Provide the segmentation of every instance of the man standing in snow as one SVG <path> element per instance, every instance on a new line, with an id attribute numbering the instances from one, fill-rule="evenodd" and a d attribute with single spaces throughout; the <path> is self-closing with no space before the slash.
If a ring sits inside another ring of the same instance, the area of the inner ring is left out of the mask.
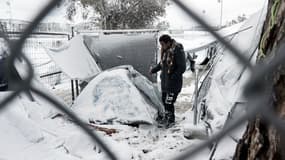
<path id="1" fill-rule="evenodd" d="M 165 116 L 163 120 L 163 123 L 165 123 L 167 128 L 172 126 L 174 124 L 175 120 L 175 113 L 174 104 L 179 93 L 180 93 L 182 86 L 183 80 L 183 76 L 181 75 L 185 72 L 186 68 L 186 63 L 184 50 L 182 44 L 178 43 L 168 35 L 164 35 L 160 36 L 159 40 L 161 47 L 161 59 L 160 63 L 155 66 L 156 67 L 151 68 L 150 73 L 152 74 L 157 72 L 161 70 L 160 78 L 161 78 L 162 101 L 164 105 L 166 111 Z"/>

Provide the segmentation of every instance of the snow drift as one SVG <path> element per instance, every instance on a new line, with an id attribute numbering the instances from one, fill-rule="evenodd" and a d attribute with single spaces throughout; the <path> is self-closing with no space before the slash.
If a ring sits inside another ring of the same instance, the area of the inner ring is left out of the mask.
<path id="1" fill-rule="evenodd" d="M 101 149 L 86 135 L 75 125 L 63 116 L 58 116 L 59 112 L 52 103 L 35 94 L 32 92 L 27 91 L 24 93 L 20 94 L 0 112 L 0 124 L 2 128 L 0 132 L 0 139 L 1 143 L 0 148 L 0 159 L 18 160 L 19 159 L 27 159 L 31 160 L 42 159 L 76 160 L 83 159 L 106 159 L 106 155 L 102 153 Z M 121 159 L 130 159 L 131 155 L 128 151 L 130 150 L 127 145 L 115 141 L 108 137 L 105 137 L 104 141 L 116 155 Z M 32 81 L 31 85 L 42 91 L 53 99 L 57 101 L 67 108 L 63 101 L 53 94 L 50 90 L 40 83 L 38 79 L 34 78 Z M 21 62 L 17 60 L 15 66 L 20 78 L 26 78 L 28 74 L 27 64 L 23 61 Z M 0 100 L 1 102 L 12 92 L 0 92 Z M 98 133 L 101 138 L 104 137 L 103 133 Z M 125 148 L 127 151 L 122 152 L 121 148 Z"/>

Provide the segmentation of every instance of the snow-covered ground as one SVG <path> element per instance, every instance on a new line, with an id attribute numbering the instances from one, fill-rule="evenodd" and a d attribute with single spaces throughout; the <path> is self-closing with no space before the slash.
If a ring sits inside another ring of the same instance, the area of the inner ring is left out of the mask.
<path id="1" fill-rule="evenodd" d="M 7 159 L 11 160 L 22 159 L 32 160 L 41 159 L 55 159 L 62 160 L 91 159 L 102 160 L 106 158 L 100 149 L 71 122 L 62 117 L 52 118 L 57 113 L 52 108 L 50 104 L 36 98 L 37 102 L 32 102 L 23 96 L 17 98 L 14 102 L 7 107 L 8 109 L 1 113 L 1 126 L 3 127 L 1 131 L 0 159 Z M 190 145 L 194 146 L 201 141 L 197 140 L 190 141 L 184 138 L 183 129 L 181 122 L 184 118 L 182 114 L 177 114 L 177 125 L 170 129 L 157 128 L 155 125 L 140 125 L 138 128 L 125 125 L 116 124 L 110 125 L 100 125 L 100 127 L 104 127 L 108 129 L 114 129 L 117 131 L 110 136 L 103 132 L 97 131 L 99 135 L 104 141 L 120 159 L 168 159 L 185 150 L 186 147 Z M 0 93 L 1 100 L 5 97 L 7 93 Z M 181 99 L 180 102 L 188 102 Z"/>

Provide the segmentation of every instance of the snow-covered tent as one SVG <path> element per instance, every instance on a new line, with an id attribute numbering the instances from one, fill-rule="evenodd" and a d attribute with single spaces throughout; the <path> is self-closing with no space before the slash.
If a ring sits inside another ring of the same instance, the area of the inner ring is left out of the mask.
<path id="1" fill-rule="evenodd" d="M 101 159 L 99 160 L 107 159 L 106 155 L 101 152 L 96 144 L 73 123 L 63 117 L 57 116 L 58 112 L 51 103 L 37 95 L 32 93 L 33 100 L 32 100 L 24 94 L 19 95 L 3 110 L 1 110 L 0 123 L 1 127 L 0 134 L 0 159 L 27 159 L 31 160 L 42 159 L 77 160 L 84 158 L 85 159 Z M 108 145 L 111 150 L 121 159 L 131 159 L 131 154 L 128 153 L 130 150 L 129 146 L 117 142 L 109 138 L 109 136 L 104 136 L 104 133 L 98 133 L 101 138 L 104 138 L 104 143 Z M 61 102 L 57 97 L 50 92 L 42 85 L 34 80 L 33 85 L 40 89 L 54 99 Z M 0 92 L 0 101 L 2 102 L 11 92 Z M 128 151 L 122 152 L 120 148 L 126 149 Z"/>
<path id="2" fill-rule="evenodd" d="M 200 35 L 200 37 L 194 36 L 190 33 L 187 33 L 187 32 L 183 34 L 183 36 L 175 34 L 174 34 L 170 36 L 174 37 L 177 42 L 181 43 L 184 47 L 185 52 L 196 52 L 208 47 L 208 46 L 217 42 L 217 41 L 214 37 L 210 35 L 206 32 L 202 33 L 205 35 Z M 222 37 L 226 38 L 236 34 L 243 30 L 239 27 L 241 27 L 242 23 L 238 23 L 238 24 L 219 30 L 218 32 Z M 193 38 L 196 38 L 194 41 Z"/>
<path id="3" fill-rule="evenodd" d="M 1 127 L 0 134 L 0 139 L 1 143 L 0 148 L 0 159 L 57 159 L 66 160 L 93 159 L 107 159 L 106 155 L 102 153 L 98 146 L 72 122 L 60 115 L 65 114 L 57 110 L 53 104 L 40 96 L 32 92 L 31 91 L 28 96 L 23 92 L 16 96 L 11 102 L 7 104 L 6 108 L 1 110 L 0 123 Z M 104 137 L 104 142 L 120 159 L 130 159 L 131 155 L 127 152 L 130 150 L 127 145 L 121 144 L 99 133 L 101 138 Z M 58 96 L 56 96 L 35 77 L 32 80 L 31 85 L 55 100 L 63 106 L 68 107 Z M 20 61 L 17 59 L 15 63 L 15 70 L 21 79 L 27 78 L 29 72 L 25 61 Z M 0 103 L 12 93 L 11 91 L 0 92 Z M 124 148 L 128 150 L 124 152 L 119 149 Z"/>
<path id="4" fill-rule="evenodd" d="M 158 50 L 157 41 L 157 33 L 145 33 L 143 34 L 114 34 L 110 35 L 88 36 L 84 36 L 84 41 L 90 51 L 92 55 L 99 63 L 103 70 L 105 70 L 116 66 L 125 65 L 131 65 L 139 72 L 145 76 L 152 81 L 156 81 L 156 78 L 149 74 L 149 70 L 150 66 L 156 63 L 156 55 Z"/>
<path id="5" fill-rule="evenodd" d="M 219 131 L 233 119 L 230 118 L 236 118 L 245 112 L 246 101 L 243 96 L 243 89 L 249 77 L 249 71 L 232 55 L 227 48 L 223 53 L 219 53 L 214 61 L 214 66 L 211 71 L 205 79 L 201 87 L 199 95 L 200 104 L 205 101 L 208 111 L 209 118 L 208 121 L 211 125 L 214 132 Z M 241 27 L 240 30 L 251 27 L 251 28 L 237 34 L 230 43 L 236 46 L 246 58 L 254 64 L 257 53 L 257 50 L 262 29 L 262 23 L 264 22 L 266 13 L 266 8 L 252 15 Z M 229 137 L 226 136 L 218 145 L 215 154 L 213 154 L 214 159 L 219 159 L 227 157 L 226 159 L 231 159 L 234 152 L 236 143 L 233 139 L 239 139 L 243 131 L 244 127 L 233 132 L 235 133 L 229 133 Z M 226 148 L 227 152 L 224 152 Z"/>
<path id="6" fill-rule="evenodd" d="M 83 119 L 88 122 L 92 121 L 93 122 L 101 124 L 102 123 L 108 123 L 117 122 L 125 124 L 153 124 L 158 112 L 163 112 L 163 107 L 159 96 L 158 91 L 148 79 L 143 76 L 138 72 L 131 66 L 119 66 L 105 71 L 99 74 L 87 85 L 83 91 L 75 101 L 72 107 L 75 113 Z"/>
<path id="7" fill-rule="evenodd" d="M 226 49 L 221 55 L 216 57 L 220 59 L 215 65 L 211 74 L 212 75 L 207 78 L 211 77 L 210 86 L 205 97 L 210 110 L 220 111 L 224 110 L 226 114 L 233 106 L 237 102 L 244 102 L 242 94 L 243 88 L 246 82 L 249 73 L 245 67 L 239 62 L 237 58 L 232 55 L 229 50 Z M 252 26 L 252 28 L 243 32 L 239 33 L 231 42 L 231 44 L 235 45 L 246 58 L 254 63 L 257 51 L 258 43 L 260 38 L 262 26 L 260 23 L 262 23 L 264 19 L 264 12 L 258 12 L 248 19 L 245 23 L 240 29 L 249 27 L 247 26 Z"/>
<path id="8" fill-rule="evenodd" d="M 0 148 L 0 159 L 42 159 L 49 156 L 50 158 L 71 159 L 73 158 L 66 154 L 66 153 L 59 150 L 51 150 L 50 147 L 54 145 L 54 141 L 58 140 L 58 133 L 54 132 L 61 124 L 56 122 L 52 120 L 52 117 L 61 112 L 54 108 L 53 104 L 49 102 L 41 97 L 27 90 L 16 96 L 1 112 L 0 120 L 0 124 L 2 128 L 0 132 L 0 139 L 1 143 Z M 33 87 L 37 88 L 61 104 L 61 105 L 66 106 L 64 102 L 52 93 L 48 88 L 44 87 L 37 78 L 33 78 L 31 84 Z M 28 77 L 28 69 L 26 63 L 23 61 L 16 60 L 15 67 L 15 71 L 21 79 Z M 0 92 L 0 100 L 1 102 L 13 92 L 7 91 L 5 92 Z M 29 92 L 29 94 L 25 93 Z"/>

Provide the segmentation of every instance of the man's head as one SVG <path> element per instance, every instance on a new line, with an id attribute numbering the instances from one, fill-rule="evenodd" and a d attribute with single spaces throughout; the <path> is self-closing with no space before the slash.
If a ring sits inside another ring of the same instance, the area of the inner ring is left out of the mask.
<path id="1" fill-rule="evenodd" d="M 159 39 L 159 40 L 161 47 L 162 50 L 166 50 L 170 48 L 172 43 L 172 39 L 169 35 L 165 34 L 163 35 L 161 35 Z"/>

